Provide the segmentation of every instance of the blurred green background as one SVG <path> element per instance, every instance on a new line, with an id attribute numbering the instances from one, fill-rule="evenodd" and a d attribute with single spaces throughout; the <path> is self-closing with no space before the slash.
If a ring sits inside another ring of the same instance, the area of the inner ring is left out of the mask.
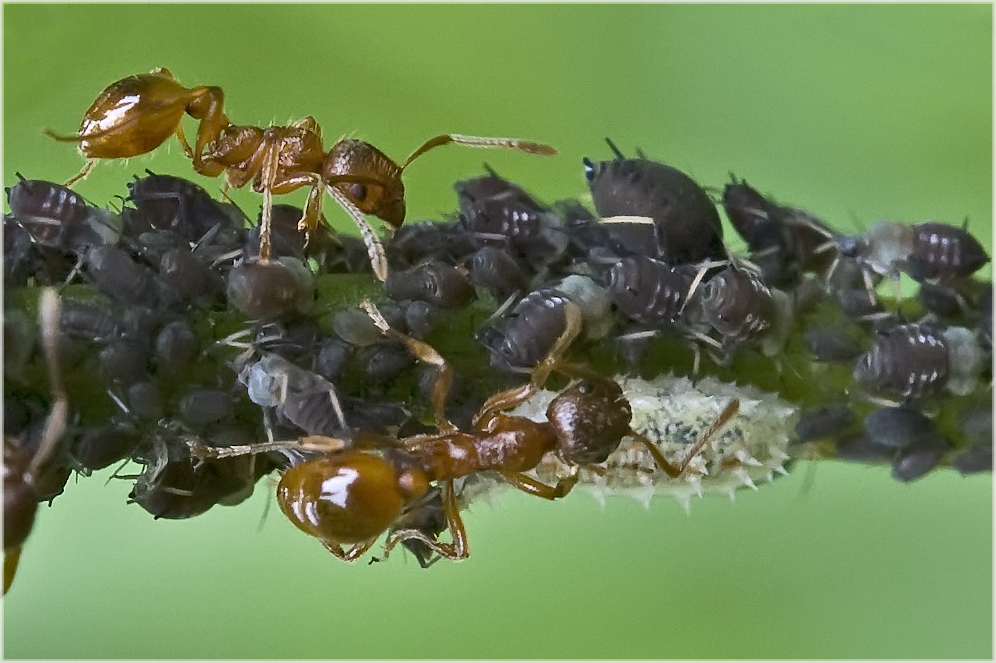
<path id="1" fill-rule="evenodd" d="M 406 176 L 410 219 L 431 218 L 454 209 L 453 181 L 480 173 L 483 160 L 547 201 L 585 193 L 580 157 L 608 159 L 607 135 L 629 154 L 637 147 L 708 185 L 722 186 L 731 170 L 776 199 L 808 208 L 839 228 L 857 231 L 878 219 L 961 221 L 992 247 L 992 6 L 691 6 L 5 5 L 4 16 L 4 185 L 19 171 L 29 178 L 68 179 L 84 163 L 73 147 L 42 136 L 43 127 L 70 134 L 96 95 L 115 79 L 166 65 L 187 85 L 220 84 L 232 121 L 265 125 L 315 115 L 329 144 L 345 133 L 368 140 L 400 161 L 427 137 L 446 132 L 518 137 L 549 142 L 561 150 L 555 159 L 445 147 L 419 160 Z M 125 504 L 128 482 L 103 483 L 108 471 L 70 485 L 51 509 L 43 508 L 13 589 L 3 603 L 4 656 L 55 658 L 403 658 L 407 657 L 894 658 L 993 657 L 992 479 L 940 471 L 910 486 L 891 481 L 888 470 L 824 462 L 817 467 L 811 492 L 802 494 L 807 465 L 759 492 L 693 501 L 690 518 L 675 501 L 658 497 L 649 510 L 620 497 L 602 508 L 582 494 L 554 504 L 506 493 L 492 510 L 481 504 L 466 517 L 473 554 L 468 561 L 421 570 L 404 555 L 376 567 L 341 564 L 272 509 L 261 531 L 256 529 L 270 490 L 264 480 L 250 501 L 184 522 L 154 522 L 140 507 Z M 221 181 L 197 178 L 174 141 L 151 155 L 99 165 L 77 190 L 104 205 L 146 168 L 193 178 L 215 193 Z M 242 190 L 234 199 L 252 214 L 259 197 Z"/>

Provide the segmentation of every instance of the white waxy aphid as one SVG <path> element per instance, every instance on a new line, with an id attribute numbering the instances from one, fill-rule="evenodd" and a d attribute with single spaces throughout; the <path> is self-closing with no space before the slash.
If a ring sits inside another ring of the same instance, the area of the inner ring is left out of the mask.
<path id="1" fill-rule="evenodd" d="M 712 425 L 733 398 L 740 400 L 739 410 L 709 441 L 680 477 L 672 478 L 660 470 L 643 444 L 631 437 L 624 438 L 618 449 L 596 470 L 580 467 L 578 489 L 587 490 L 602 503 L 607 495 L 622 494 L 647 504 L 655 494 L 671 494 L 687 509 L 692 496 L 713 493 L 728 495 L 732 499 L 737 489 L 770 482 L 776 473 L 785 474 L 784 462 L 789 458 L 787 449 L 799 412 L 798 407 L 774 395 L 748 385 L 737 385 L 706 378 L 694 384 L 687 378 L 663 375 L 650 380 L 620 376 L 615 377 L 633 409 L 631 427 L 657 444 L 669 461 L 678 465 L 701 433 Z M 543 422 L 547 406 L 557 392 L 544 391 L 509 413 Z M 549 453 L 533 473 L 547 484 L 568 476 L 574 469 Z"/>

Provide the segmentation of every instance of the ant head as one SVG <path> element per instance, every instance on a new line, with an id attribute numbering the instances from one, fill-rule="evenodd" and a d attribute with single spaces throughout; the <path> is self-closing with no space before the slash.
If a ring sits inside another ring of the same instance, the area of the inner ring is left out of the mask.
<path id="1" fill-rule="evenodd" d="M 401 178 L 402 168 L 373 145 L 354 139 L 343 139 L 334 145 L 327 155 L 322 167 L 322 178 L 328 184 L 337 187 L 362 213 L 375 215 L 396 228 L 402 225 L 406 212 L 404 197 L 404 188 Z"/>
<path id="2" fill-rule="evenodd" d="M 558 443 L 557 452 L 567 463 L 585 464 L 604 462 L 617 447 L 629 430 L 631 409 L 618 384 L 612 379 L 586 376 L 563 391 L 551 401 L 547 411 L 548 419 L 556 431 Z"/>

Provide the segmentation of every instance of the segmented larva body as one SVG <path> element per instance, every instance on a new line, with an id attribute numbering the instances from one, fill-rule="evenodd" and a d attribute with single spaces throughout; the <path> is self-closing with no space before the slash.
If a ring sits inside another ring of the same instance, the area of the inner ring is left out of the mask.
<path id="1" fill-rule="evenodd" d="M 705 378 L 694 385 L 688 378 L 663 375 L 650 380 L 620 376 L 616 378 L 632 408 L 632 428 L 656 442 L 670 462 L 679 463 L 700 434 L 712 425 L 733 397 L 740 401 L 739 411 L 708 443 L 681 477 L 671 478 L 657 468 L 651 455 L 641 443 L 630 437 L 624 438 L 618 449 L 599 467 L 605 471 L 581 468 L 578 489 L 586 490 L 602 503 L 607 495 L 624 494 L 648 505 L 654 494 L 671 494 L 688 510 L 691 496 L 709 493 L 726 494 L 732 499 L 737 489 L 772 481 L 775 473 L 786 474 L 787 447 L 800 411 L 797 407 L 773 394 L 763 392 L 749 385 L 738 385 Z M 549 484 L 570 474 L 572 468 L 548 453 L 535 471 L 536 477 Z M 556 392 L 544 391 L 510 413 L 544 421 L 546 408 Z"/>

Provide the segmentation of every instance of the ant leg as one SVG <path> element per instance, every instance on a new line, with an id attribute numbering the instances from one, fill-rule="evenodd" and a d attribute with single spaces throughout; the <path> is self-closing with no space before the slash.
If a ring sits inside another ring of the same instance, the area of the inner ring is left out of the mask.
<path id="1" fill-rule="evenodd" d="M 445 134 L 431 138 L 413 152 L 401 166 L 399 170 L 403 171 L 412 161 L 433 148 L 452 143 L 471 147 L 492 148 L 505 148 L 542 156 L 552 156 L 557 154 L 557 150 L 551 146 L 545 144 L 515 139 L 468 136 L 456 134 Z"/>
<path id="2" fill-rule="evenodd" d="M 354 562 L 364 554 L 376 542 L 376 538 L 353 545 L 348 551 L 343 551 L 341 545 L 327 541 L 321 541 L 326 549 L 339 559 L 345 562 Z"/>
<path id="3" fill-rule="evenodd" d="M 469 557 L 469 547 L 465 527 L 459 512 L 454 488 L 453 480 L 447 480 L 443 503 L 447 526 L 452 538 L 452 543 L 448 544 L 436 541 L 417 529 L 407 529 L 397 530 L 389 536 L 384 548 L 380 561 L 386 560 L 393 548 L 404 541 L 414 539 L 420 541 L 439 555 L 453 561 L 460 561 Z"/>
<path id="4" fill-rule="evenodd" d="M 431 399 L 435 409 L 435 422 L 438 429 L 442 432 L 451 432 L 459 430 L 445 415 L 444 409 L 445 403 L 453 382 L 453 370 L 442 356 L 428 344 L 392 329 L 377 308 L 368 300 L 362 300 L 360 305 L 365 311 L 384 335 L 402 342 L 407 348 L 418 360 L 437 367 L 436 377 L 433 386 Z"/>
<path id="5" fill-rule="evenodd" d="M 3 594 L 5 595 L 11 586 L 16 573 L 23 546 L 18 546 L 4 551 L 3 574 Z"/>
<path id="6" fill-rule="evenodd" d="M 569 301 L 564 305 L 565 328 L 545 358 L 532 370 L 530 382 L 524 385 L 501 392 L 489 397 L 472 420 L 472 426 L 479 428 L 486 427 L 489 423 L 500 411 L 519 405 L 533 396 L 545 383 L 551 372 L 558 369 L 563 355 L 582 330 L 582 318 L 579 306 Z"/>
<path id="7" fill-rule="evenodd" d="M 205 149 L 209 143 L 218 139 L 224 129 L 230 125 L 229 120 L 222 111 L 224 96 L 223 90 L 216 86 L 199 86 L 188 90 L 190 99 L 185 108 L 187 114 L 199 121 L 197 135 L 192 155 L 188 152 L 194 164 L 195 169 L 199 172 L 205 165 L 203 161 Z M 182 129 L 178 129 L 178 136 L 182 136 Z M 185 151 L 190 150 L 188 145 Z"/>
<path id="8" fill-rule="evenodd" d="M 740 403 L 738 399 L 732 399 L 709 428 L 702 433 L 686 454 L 685 458 L 676 466 L 665 458 L 659 447 L 645 436 L 631 429 L 628 434 L 638 439 L 649 451 L 662 471 L 672 478 L 680 477 L 684 472 L 689 464 L 705 445 L 718 431 L 724 425 L 738 412 Z"/>
<path id="9" fill-rule="evenodd" d="M 65 182 L 63 186 L 69 187 L 87 176 L 97 162 L 97 159 L 88 159 L 82 169 L 76 175 Z"/>
<path id="10" fill-rule="evenodd" d="M 270 261 L 272 242 L 271 238 L 272 226 L 272 203 L 273 189 L 276 182 L 279 168 L 279 144 L 275 142 L 262 145 L 260 175 L 263 200 L 260 228 L 260 238 L 259 257 L 260 261 L 265 263 Z"/>
<path id="11" fill-rule="evenodd" d="M 580 480 L 575 467 L 570 476 L 559 480 L 555 486 L 549 486 L 527 475 L 517 472 L 502 472 L 503 478 L 512 486 L 528 494 L 549 500 L 553 500 L 565 497 Z"/>
<path id="12" fill-rule="evenodd" d="M 272 441 L 224 447 L 214 447 L 203 444 L 196 438 L 186 440 L 192 456 L 201 460 L 214 459 L 220 459 L 290 449 L 323 453 L 333 453 L 351 446 L 347 441 L 326 436 L 314 435 L 291 440 Z"/>

